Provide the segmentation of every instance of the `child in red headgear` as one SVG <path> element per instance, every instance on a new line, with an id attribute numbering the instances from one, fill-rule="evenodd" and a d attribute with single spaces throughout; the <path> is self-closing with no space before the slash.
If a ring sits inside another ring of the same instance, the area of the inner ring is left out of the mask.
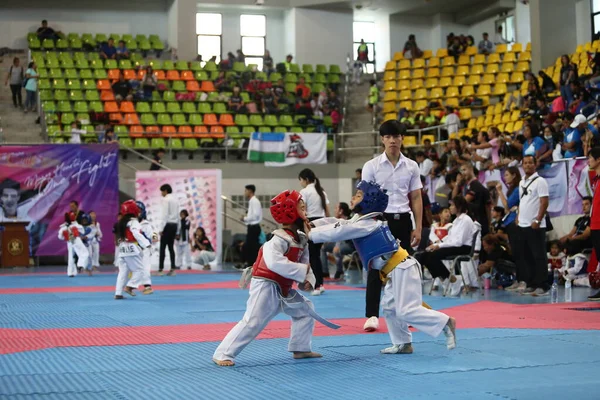
<path id="1" fill-rule="evenodd" d="M 270 321 L 281 311 L 292 317 L 292 327 L 288 351 L 292 352 L 295 359 L 320 357 L 322 355 L 311 351 L 311 340 L 314 327 L 314 318 L 322 319 L 315 314 L 312 303 L 291 287 L 296 281 L 300 290 L 309 291 L 313 289 L 315 278 L 308 262 L 309 258 L 306 233 L 307 226 L 304 202 L 299 192 L 286 190 L 271 200 L 270 210 L 273 217 L 283 228 L 273 231 L 273 237 L 261 247 L 257 259 L 252 268 L 252 279 L 247 307 L 244 317 L 226 336 L 213 355 L 213 361 L 220 366 L 233 366 L 235 357 L 253 340 L 257 337 Z M 250 272 L 249 267 L 244 274 Z"/>
<path id="2" fill-rule="evenodd" d="M 67 273 L 69 277 L 73 277 L 77 275 L 77 266 L 82 268 L 87 266 L 89 259 L 89 252 L 87 248 L 84 244 L 81 239 L 84 233 L 84 229 L 76 220 L 76 214 L 72 213 L 65 213 L 65 222 L 60 227 L 58 234 L 58 238 L 67 242 L 68 258 Z M 77 265 L 75 265 L 74 254 L 78 256 Z"/>
<path id="3" fill-rule="evenodd" d="M 143 250 L 151 246 L 151 242 L 144 235 L 141 231 L 141 226 L 137 218 L 140 214 L 140 209 L 134 200 L 128 200 L 122 204 L 120 209 L 122 217 L 119 221 L 117 226 L 118 248 L 118 258 L 115 263 L 119 269 L 116 287 L 115 299 L 119 300 L 124 298 L 122 294 L 124 290 L 128 295 L 135 296 L 134 290 L 142 280 L 144 273 Z M 131 278 L 127 283 L 127 276 L 130 271 L 132 275 Z"/>

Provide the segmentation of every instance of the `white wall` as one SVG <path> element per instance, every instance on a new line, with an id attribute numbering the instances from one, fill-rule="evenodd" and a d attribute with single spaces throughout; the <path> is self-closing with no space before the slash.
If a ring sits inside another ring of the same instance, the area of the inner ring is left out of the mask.
<path id="1" fill-rule="evenodd" d="M 587 42 L 591 41 L 592 32 L 591 11 L 591 5 L 589 0 L 580 0 L 575 3 L 576 11 L 576 18 L 577 40 L 577 44 L 583 44 Z"/>
<path id="2" fill-rule="evenodd" d="M 381 11 L 374 11 L 363 9 L 360 10 L 354 9 L 354 21 L 363 22 L 373 22 L 375 31 L 375 43 L 376 63 L 377 71 L 383 71 L 387 62 L 391 60 L 392 56 L 391 49 L 391 31 L 389 14 Z"/>
<path id="3" fill-rule="evenodd" d="M 348 54 L 352 54 L 353 22 L 353 10 L 316 10 L 295 8 L 295 35 L 296 49 L 294 61 L 299 64 L 336 64 L 340 66 L 342 71 L 346 71 L 346 63 Z"/>
<path id="4" fill-rule="evenodd" d="M 296 55 L 296 48 L 295 35 L 296 31 L 295 16 L 296 9 L 292 8 L 284 11 L 283 24 L 284 29 L 283 32 L 283 48 L 286 54 L 285 55 L 289 54 Z"/>
<path id="5" fill-rule="evenodd" d="M 529 5 L 524 5 L 521 1 L 517 0 L 515 8 L 516 32 L 516 42 L 520 43 L 524 45 L 527 43 L 531 42 L 530 10 Z"/>
<path id="6" fill-rule="evenodd" d="M 80 10 L 55 8 L 39 9 L 14 9 L 0 8 L 0 47 L 21 48 L 27 48 L 26 36 L 28 32 L 34 32 L 41 24 L 41 20 L 47 19 L 51 28 L 64 33 L 72 32 L 79 33 L 115 33 L 146 34 L 157 34 L 166 41 L 168 36 L 168 17 L 166 11 L 122 10 L 118 11 L 98 10 Z"/>
<path id="7" fill-rule="evenodd" d="M 476 23 L 470 26 L 468 30 L 468 34 L 474 36 L 476 46 L 483 38 L 483 33 L 486 32 L 489 34 L 489 39 L 492 40 L 494 39 L 495 26 L 495 22 L 498 16 L 494 16 L 481 21 Z"/>
<path id="8" fill-rule="evenodd" d="M 419 48 L 423 50 L 432 49 L 432 21 L 431 17 L 399 15 L 391 15 L 389 19 L 390 23 L 390 29 L 391 55 L 393 59 L 394 52 L 402 52 L 405 42 L 407 41 L 410 34 L 414 34 Z"/>
<path id="9" fill-rule="evenodd" d="M 174 0 L 170 7 L 168 11 L 168 33 L 167 38 L 169 47 L 177 48 L 178 38 L 178 34 L 177 23 L 179 12 L 179 0 Z"/>

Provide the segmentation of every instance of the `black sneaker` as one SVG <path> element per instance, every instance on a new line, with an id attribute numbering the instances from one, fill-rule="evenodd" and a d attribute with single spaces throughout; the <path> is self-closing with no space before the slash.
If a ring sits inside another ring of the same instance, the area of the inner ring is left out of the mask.
<path id="1" fill-rule="evenodd" d="M 596 292 L 596 293 L 589 296 L 588 295 L 588 300 L 591 301 L 600 301 L 600 291 Z"/>

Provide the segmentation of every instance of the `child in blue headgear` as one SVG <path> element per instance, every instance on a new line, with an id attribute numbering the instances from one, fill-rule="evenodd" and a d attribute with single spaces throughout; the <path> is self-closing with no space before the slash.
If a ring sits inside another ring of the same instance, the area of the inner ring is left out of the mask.
<path id="1" fill-rule="evenodd" d="M 311 222 L 315 227 L 309 231 L 309 239 L 316 243 L 346 240 L 352 239 L 365 269 L 379 270 L 382 281 L 386 282 L 382 303 L 383 311 L 393 346 L 380 350 L 384 354 L 409 354 L 413 352 L 411 334 L 408 327 L 410 325 L 431 336 L 436 337 L 444 331 L 448 350 L 454 349 L 456 345 L 455 329 L 456 325 L 455 319 L 437 311 L 426 308 L 422 303 L 421 269 L 419 263 L 408 255 L 407 251 L 400 246 L 391 233 L 386 223 L 381 216 L 388 203 L 388 195 L 374 182 L 359 181 L 356 193 L 352 198 L 351 206 L 356 214 L 349 221 L 333 218 L 324 218 Z"/>

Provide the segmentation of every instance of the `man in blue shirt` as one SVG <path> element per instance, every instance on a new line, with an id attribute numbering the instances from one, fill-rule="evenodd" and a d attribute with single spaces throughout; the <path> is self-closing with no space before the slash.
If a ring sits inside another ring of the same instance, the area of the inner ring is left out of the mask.
<path id="1" fill-rule="evenodd" d="M 100 49 L 100 57 L 105 60 L 110 59 L 116 59 L 117 50 L 114 45 L 114 39 L 110 38 L 109 38 L 107 43 L 102 44 L 101 48 Z"/>
<path id="2" fill-rule="evenodd" d="M 594 137 L 598 137 L 598 129 L 593 125 L 588 123 L 587 119 L 584 115 L 580 114 L 574 117 L 573 121 L 565 131 L 565 136 L 563 144 L 563 150 L 565 150 L 564 158 L 568 158 L 577 157 L 583 155 L 582 140 L 588 130 L 592 133 Z"/>
<path id="3" fill-rule="evenodd" d="M 126 48 L 124 40 L 120 40 L 118 46 L 116 50 L 116 55 L 117 59 L 129 59 L 130 55 L 129 50 Z"/>

